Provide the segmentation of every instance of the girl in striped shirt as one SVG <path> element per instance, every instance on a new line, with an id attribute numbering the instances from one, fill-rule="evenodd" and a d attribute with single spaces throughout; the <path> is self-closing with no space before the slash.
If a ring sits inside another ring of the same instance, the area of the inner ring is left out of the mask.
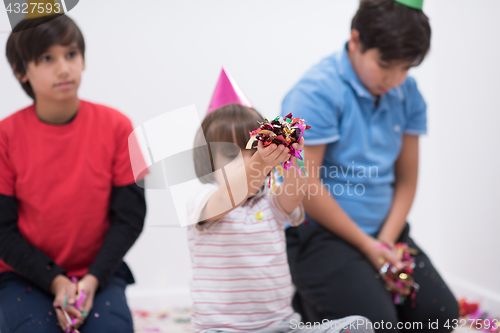
<path id="1" fill-rule="evenodd" d="M 193 299 L 192 324 L 195 332 L 240 332 L 247 331 L 263 333 L 280 332 L 372 332 L 368 319 L 358 316 L 352 316 L 334 321 L 324 321 L 320 323 L 301 323 L 300 316 L 291 308 L 291 300 L 294 290 L 291 280 L 287 259 L 284 229 L 287 222 L 294 227 L 304 221 L 304 212 L 301 202 L 306 193 L 307 178 L 292 168 L 284 172 L 283 181 L 274 194 L 270 196 L 266 181 L 273 167 L 292 158 L 292 163 L 297 167 L 296 158 L 291 156 L 283 145 L 263 147 L 260 141 L 256 149 L 245 149 L 250 133 L 262 118 L 255 109 L 237 104 L 231 104 L 216 109 L 206 116 L 196 137 L 194 155 L 196 173 L 202 184 L 188 205 L 188 238 L 193 269 L 191 293 Z M 295 149 L 302 149 L 304 143 L 303 139 L 293 145 Z"/>

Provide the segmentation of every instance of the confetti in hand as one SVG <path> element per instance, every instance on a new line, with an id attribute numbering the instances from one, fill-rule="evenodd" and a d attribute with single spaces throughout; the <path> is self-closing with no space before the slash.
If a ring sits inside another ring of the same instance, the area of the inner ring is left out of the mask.
<path id="1" fill-rule="evenodd" d="M 260 126 L 250 133 L 250 138 L 246 146 L 246 150 L 258 147 L 253 145 L 255 141 L 262 141 L 264 148 L 274 143 L 278 146 L 283 145 L 289 149 L 289 154 L 298 159 L 297 161 L 299 169 L 295 168 L 301 175 L 303 171 L 307 175 L 305 171 L 303 157 L 302 149 L 296 150 L 293 146 L 294 143 L 298 143 L 301 139 L 305 131 L 311 127 L 306 125 L 304 120 L 299 118 L 294 118 L 290 112 L 286 117 L 277 116 L 274 120 L 270 121 L 265 118 L 263 122 L 259 122 Z M 281 177 L 283 170 L 287 170 L 293 166 L 292 161 L 288 160 L 287 161 L 276 166 Z M 273 183 L 271 193 L 272 194 L 276 191 L 276 182 L 274 177 L 274 173 L 271 172 L 269 182 L 269 188 Z"/>
<path id="2" fill-rule="evenodd" d="M 390 281 L 398 287 L 402 288 L 409 287 L 413 308 L 416 293 L 419 289 L 419 285 L 413 280 L 413 270 L 415 266 L 414 258 L 410 255 L 416 255 L 416 250 L 411 248 L 405 243 L 397 243 L 394 247 L 404 266 L 400 269 L 386 261 L 380 269 L 380 273 L 385 281 Z M 390 292 L 395 304 L 403 304 L 406 298 L 406 296 L 398 294 L 395 290 Z M 389 247 L 384 244 L 381 245 L 387 248 Z"/>
<path id="3" fill-rule="evenodd" d="M 300 174 L 304 170 L 303 163 L 303 157 L 301 154 L 302 150 L 296 150 L 292 145 L 299 142 L 305 131 L 311 127 L 306 125 L 304 120 L 299 118 L 293 118 L 291 113 L 285 117 L 277 116 L 274 120 L 270 121 L 264 118 L 264 122 L 259 122 L 260 126 L 250 133 L 250 138 L 246 147 L 247 149 L 256 148 L 256 146 L 253 146 L 255 141 L 262 141 L 264 148 L 274 143 L 278 146 L 283 145 L 289 149 L 289 154 L 299 159 L 299 166 L 301 170 L 297 169 Z M 290 160 L 283 163 L 283 169 L 287 170 L 293 165 Z"/>
<path id="4" fill-rule="evenodd" d="M 257 141 L 262 141 L 264 146 L 267 147 L 273 143 L 279 146 L 281 144 L 290 149 L 289 154 L 298 158 L 300 158 L 300 151 L 296 151 L 293 147 L 292 144 L 300 141 L 303 135 L 305 130 L 310 128 L 310 126 L 306 125 L 303 119 L 297 118 L 293 118 L 291 113 L 285 117 L 277 116 L 272 122 L 264 118 L 264 122 L 259 122 L 260 126 L 250 133 L 251 137 L 247 144 L 246 148 L 251 149 L 254 142 Z"/>

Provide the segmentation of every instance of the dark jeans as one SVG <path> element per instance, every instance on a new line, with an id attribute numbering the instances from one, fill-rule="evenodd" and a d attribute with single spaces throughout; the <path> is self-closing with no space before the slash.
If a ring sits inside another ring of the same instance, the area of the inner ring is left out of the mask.
<path id="1" fill-rule="evenodd" d="M 60 333 L 64 331 L 57 325 L 57 319 L 53 305 L 54 296 L 43 291 L 18 274 L 10 272 L 0 273 L 0 333 L 27 333 L 31 332 L 44 333 Z M 128 282 L 118 271 L 104 289 L 97 292 L 94 299 L 94 305 L 85 322 L 78 331 L 82 333 L 133 333 L 133 320 L 125 296 L 125 289 Z"/>
<path id="2" fill-rule="evenodd" d="M 452 327 L 452 320 L 458 318 L 459 312 L 457 301 L 426 255 L 409 236 L 409 225 L 407 224 L 398 241 L 408 243 L 409 246 L 418 250 L 415 260 L 414 280 L 421 286 L 416 295 L 414 309 L 409 298 L 401 305 L 395 305 L 382 280 L 376 277 L 377 272 L 362 253 L 342 239 L 319 225 L 304 224 L 286 230 L 288 258 L 293 282 L 297 289 L 293 302 L 295 310 L 303 315 L 303 321 L 320 321 L 324 319 L 336 319 L 351 315 L 365 316 L 374 323 L 391 322 L 394 329 L 376 330 L 385 332 L 414 331 L 410 329 L 396 330 L 397 322 L 422 323 L 421 330 L 438 333 L 452 331 L 442 326 L 449 320 L 448 324 Z M 435 326 L 429 329 L 428 325 L 437 321 L 439 329 Z"/>

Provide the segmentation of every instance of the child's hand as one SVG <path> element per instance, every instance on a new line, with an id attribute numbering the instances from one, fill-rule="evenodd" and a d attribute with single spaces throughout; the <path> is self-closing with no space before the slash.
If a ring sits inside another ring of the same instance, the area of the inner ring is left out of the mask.
<path id="1" fill-rule="evenodd" d="M 299 142 L 292 144 L 292 146 L 295 150 L 299 151 L 303 149 L 304 147 L 304 143 L 305 141 L 303 137 L 299 140 Z"/>
<path id="2" fill-rule="evenodd" d="M 59 323 L 61 327 L 64 331 L 70 327 L 71 323 L 67 319 L 62 309 L 65 309 L 65 311 L 79 322 L 82 321 L 82 317 L 81 312 L 74 307 L 77 287 L 70 279 L 63 275 L 58 275 L 52 282 L 51 287 L 51 291 L 55 296 L 53 304 Z"/>
<path id="3" fill-rule="evenodd" d="M 99 285 L 99 283 L 96 277 L 90 274 L 86 274 L 79 282 L 83 287 L 84 292 L 86 297 L 81 304 L 79 310 L 82 315 L 82 320 L 78 322 L 75 326 L 77 328 L 82 325 L 84 321 L 88 316 L 93 306 L 93 301 L 94 297 Z"/>
<path id="4" fill-rule="evenodd" d="M 259 140 L 257 152 L 261 157 L 264 162 L 270 166 L 274 166 L 285 162 L 289 160 L 291 156 L 288 154 L 290 149 L 282 145 L 278 146 L 274 143 L 268 146 L 269 147 L 264 147 L 262 142 Z"/>
<path id="5" fill-rule="evenodd" d="M 395 250 L 388 248 L 382 243 L 377 240 L 372 238 L 372 241 L 361 250 L 370 262 L 376 269 L 380 274 L 380 269 L 385 261 L 386 261 L 394 265 L 399 270 L 403 268 L 403 264 L 397 254 Z M 395 291 L 402 295 L 407 295 L 411 292 L 408 287 L 397 287 L 392 281 L 383 279 L 388 290 Z"/>

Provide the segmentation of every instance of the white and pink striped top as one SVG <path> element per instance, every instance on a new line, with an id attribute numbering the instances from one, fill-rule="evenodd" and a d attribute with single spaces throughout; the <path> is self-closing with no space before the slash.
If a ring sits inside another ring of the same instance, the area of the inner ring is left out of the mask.
<path id="1" fill-rule="evenodd" d="M 193 270 L 193 279 L 191 289 L 191 295 L 193 300 L 192 321 L 194 332 L 203 332 L 209 329 L 216 329 L 232 332 L 250 331 L 269 326 L 293 314 L 291 300 L 294 291 L 288 266 L 284 228 L 287 221 L 293 226 L 299 225 L 304 219 L 304 211 L 301 205 L 288 215 L 281 209 L 275 195 L 263 194 L 250 199 L 242 206 L 235 209 L 214 223 L 192 224 L 188 227 L 188 238 Z M 188 207 L 188 214 L 190 221 L 199 221 L 199 217 L 208 199 L 218 187 L 212 184 L 205 184 L 193 197 Z"/>

